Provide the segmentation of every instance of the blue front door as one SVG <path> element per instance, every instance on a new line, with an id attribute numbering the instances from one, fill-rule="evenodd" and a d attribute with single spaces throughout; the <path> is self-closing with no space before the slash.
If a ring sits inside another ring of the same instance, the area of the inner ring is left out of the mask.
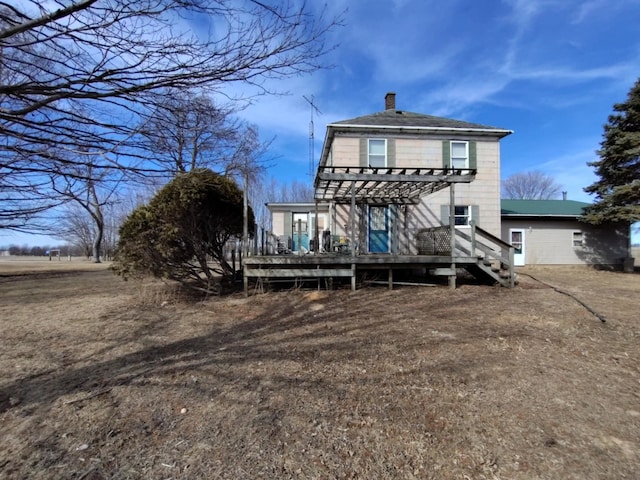
<path id="1" fill-rule="evenodd" d="M 389 210 L 388 206 L 369 206 L 369 253 L 389 253 Z"/>

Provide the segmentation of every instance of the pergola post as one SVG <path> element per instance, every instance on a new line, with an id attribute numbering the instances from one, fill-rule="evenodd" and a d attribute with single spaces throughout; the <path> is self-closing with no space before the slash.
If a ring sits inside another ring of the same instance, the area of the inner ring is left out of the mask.
<path id="1" fill-rule="evenodd" d="M 332 253 L 334 252 L 334 235 L 337 234 L 336 229 L 336 211 L 335 206 L 333 202 L 329 202 L 329 229 L 330 233 L 329 238 L 329 252 Z"/>
<path id="2" fill-rule="evenodd" d="M 449 277 L 449 288 L 453 290 L 456 288 L 456 275 L 455 252 L 455 192 L 454 183 L 449 183 L 450 193 L 449 223 L 450 233 L 451 263 L 450 267 L 451 271 Z"/>
<path id="3" fill-rule="evenodd" d="M 318 219 L 319 210 L 318 203 L 318 199 L 315 199 L 315 219 L 314 240 L 314 255 L 317 255 L 319 251 L 319 229 L 318 225 L 319 225 Z"/>
<path id="4" fill-rule="evenodd" d="M 350 237 L 351 247 L 351 256 L 355 258 L 355 214 L 356 204 L 355 193 L 356 189 L 355 185 L 355 181 L 351 181 L 351 197 L 350 220 L 350 227 L 351 233 Z"/>

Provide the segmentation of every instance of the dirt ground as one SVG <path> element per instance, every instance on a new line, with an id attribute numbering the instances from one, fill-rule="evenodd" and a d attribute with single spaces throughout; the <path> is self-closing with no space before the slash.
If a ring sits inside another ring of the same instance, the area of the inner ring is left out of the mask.
<path id="1" fill-rule="evenodd" d="M 282 291 L 245 298 L 241 295 L 197 301 L 181 299 L 174 290 L 159 283 L 122 282 L 103 266 L 11 267 L 0 261 L 0 478 L 147 479 L 606 479 L 638 478 L 640 467 L 640 337 L 639 314 L 640 274 L 624 274 L 580 268 L 530 268 L 521 271 L 521 282 L 515 290 L 467 284 L 451 292 L 447 287 L 364 288 L 357 291 Z M 566 292 L 608 320 L 604 324 Z"/>

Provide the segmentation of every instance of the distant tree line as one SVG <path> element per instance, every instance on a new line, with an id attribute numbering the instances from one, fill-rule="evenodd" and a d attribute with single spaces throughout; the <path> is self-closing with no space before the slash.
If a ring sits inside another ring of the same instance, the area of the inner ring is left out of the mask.
<path id="1" fill-rule="evenodd" d="M 51 245 L 35 246 L 10 244 L 7 246 L 0 246 L 0 252 L 7 252 L 12 256 L 48 256 L 52 250 L 59 250 L 61 256 L 66 256 L 70 255 L 76 257 L 86 257 L 86 253 L 81 246 L 75 245 Z"/>

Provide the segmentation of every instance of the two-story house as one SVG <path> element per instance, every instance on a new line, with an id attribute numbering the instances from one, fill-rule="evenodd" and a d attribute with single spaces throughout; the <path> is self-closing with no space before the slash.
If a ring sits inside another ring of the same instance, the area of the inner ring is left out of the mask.
<path id="1" fill-rule="evenodd" d="M 500 128 L 404 111 L 396 108 L 394 92 L 385 96 L 385 110 L 373 114 L 328 124 L 315 184 L 317 200 L 334 204 L 336 209 L 331 226 L 332 231 L 351 230 L 352 200 L 355 205 L 355 232 L 360 253 L 418 254 L 417 232 L 421 229 L 449 224 L 451 210 L 453 210 L 455 226 L 464 228 L 472 222 L 496 236 L 500 236 L 500 139 L 513 132 Z"/>
<path id="2" fill-rule="evenodd" d="M 247 276 L 259 276 L 264 273 L 261 269 L 273 264 L 297 265 L 277 270 L 285 276 L 288 269 L 295 270 L 303 263 L 315 264 L 316 270 L 350 262 L 353 279 L 360 268 L 388 268 L 390 284 L 393 268 L 433 267 L 436 274 L 449 276 L 455 284 L 456 268 L 492 270 L 487 265 L 497 260 L 500 265 L 509 263 L 508 253 L 509 245 L 500 240 L 500 140 L 513 132 L 505 129 L 411 112 L 396 108 L 394 93 L 387 93 L 384 111 L 328 124 L 314 185 L 316 205 L 306 210 L 299 205 L 282 206 L 270 205 L 274 218 L 274 233 L 283 245 L 296 246 L 296 239 L 308 238 L 314 258 L 285 260 L 247 259 L 249 267 Z M 341 260 L 335 253 L 346 253 L 350 258 Z M 304 237 L 299 230 L 305 225 Z M 485 243 L 478 241 L 481 234 Z"/>

